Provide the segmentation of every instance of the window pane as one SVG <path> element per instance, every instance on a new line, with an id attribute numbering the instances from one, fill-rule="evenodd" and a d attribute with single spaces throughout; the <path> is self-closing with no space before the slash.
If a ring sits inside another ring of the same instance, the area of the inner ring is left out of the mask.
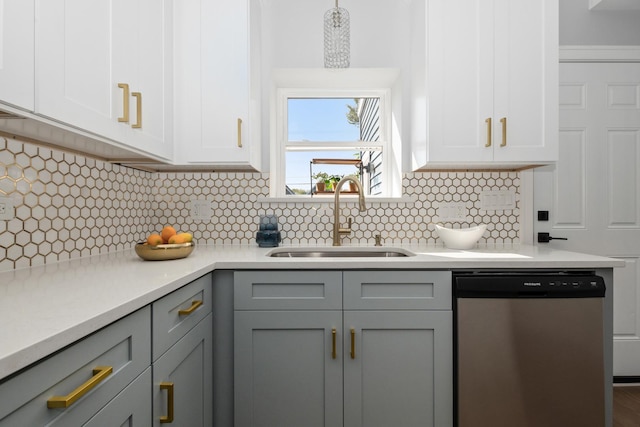
<path id="1" fill-rule="evenodd" d="M 326 142 L 349 141 L 360 141 L 359 117 L 357 113 L 358 105 L 363 99 L 357 100 L 350 98 L 288 98 L 288 141 Z M 373 119 L 377 124 L 377 108 Z"/>
<path id="2" fill-rule="evenodd" d="M 382 187 L 383 153 L 380 124 L 380 97 L 368 98 L 287 98 L 287 140 L 285 144 L 285 193 L 289 195 L 332 194 L 331 183 L 347 175 L 356 175 L 363 186 L 366 195 L 380 195 Z M 317 190 L 316 183 L 323 180 L 319 176 L 326 177 L 327 191 Z"/>

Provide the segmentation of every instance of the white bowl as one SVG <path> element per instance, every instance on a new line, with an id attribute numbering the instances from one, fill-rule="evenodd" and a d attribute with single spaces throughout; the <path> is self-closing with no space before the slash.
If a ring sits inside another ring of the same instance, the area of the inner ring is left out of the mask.
<path id="1" fill-rule="evenodd" d="M 485 232 L 487 225 L 485 224 L 473 227 L 457 229 L 447 228 L 434 223 L 439 237 L 443 240 L 445 247 L 452 249 L 470 249 L 474 248 L 477 242 Z"/>

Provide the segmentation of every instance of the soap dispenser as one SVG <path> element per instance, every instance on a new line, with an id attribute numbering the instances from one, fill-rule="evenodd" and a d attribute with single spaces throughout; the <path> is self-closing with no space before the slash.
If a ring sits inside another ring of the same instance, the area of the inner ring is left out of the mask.
<path id="1" fill-rule="evenodd" d="M 260 247 L 277 247 L 282 240 L 280 231 L 278 229 L 278 219 L 276 215 L 271 214 L 269 215 L 261 215 L 260 218 L 259 230 L 256 236 L 256 241 Z"/>

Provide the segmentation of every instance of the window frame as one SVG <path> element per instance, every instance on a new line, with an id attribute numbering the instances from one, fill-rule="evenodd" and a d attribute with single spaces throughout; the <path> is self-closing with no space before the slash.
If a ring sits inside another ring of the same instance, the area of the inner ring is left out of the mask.
<path id="1" fill-rule="evenodd" d="M 295 195 L 286 195 L 286 165 L 284 140 L 287 136 L 288 128 L 286 119 L 287 95 L 292 94 L 319 97 L 323 94 L 328 97 L 349 98 L 365 97 L 369 93 L 379 98 L 383 95 L 384 111 L 380 117 L 385 134 L 383 139 L 387 144 L 384 148 L 383 173 L 384 189 L 383 193 L 370 198 L 391 199 L 402 198 L 403 125 L 402 114 L 403 104 L 402 100 L 403 88 L 400 68 L 350 68 L 337 70 L 321 68 L 271 68 L 270 78 L 271 84 L 268 90 L 269 108 L 269 125 L 267 133 L 269 141 L 270 158 L 269 171 L 269 198 L 297 202 L 312 201 L 333 201 L 328 197 L 316 197 Z"/>
<path id="2" fill-rule="evenodd" d="M 388 194 L 386 184 L 390 168 L 386 165 L 385 156 L 389 151 L 391 146 L 391 139 L 389 114 L 387 112 L 391 92 L 387 89 L 349 90 L 323 89 L 302 89 L 280 88 L 278 92 L 278 111 L 282 112 L 278 120 L 278 127 L 276 143 L 278 152 L 281 157 L 276 175 L 280 178 L 276 192 L 275 197 L 284 197 L 299 198 L 305 196 L 285 194 L 286 176 L 286 154 L 289 149 L 304 151 L 335 151 L 345 149 L 364 150 L 368 148 L 373 148 L 383 153 L 381 195 L 369 197 L 383 197 Z M 288 139 L 288 100 L 293 99 L 343 99 L 348 100 L 356 98 L 379 98 L 378 118 L 380 127 L 379 131 L 380 139 L 376 141 L 297 141 Z M 320 159 L 328 157 L 320 155 Z"/>

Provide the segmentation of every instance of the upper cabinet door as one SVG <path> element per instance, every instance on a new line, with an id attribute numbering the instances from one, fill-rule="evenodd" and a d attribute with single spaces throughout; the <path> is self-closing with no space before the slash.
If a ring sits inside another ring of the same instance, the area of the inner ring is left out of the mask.
<path id="1" fill-rule="evenodd" d="M 493 14 L 489 3 L 481 0 L 452 1 L 436 0 L 427 2 L 427 36 L 428 134 L 426 158 L 422 162 L 473 161 L 492 161 L 492 151 L 484 149 L 487 142 L 487 134 L 485 120 L 493 116 L 493 65 L 494 61 L 493 34 Z"/>
<path id="2" fill-rule="evenodd" d="M 427 148 L 414 149 L 414 169 L 437 166 L 494 165 L 501 163 L 512 165 L 522 165 L 551 162 L 557 159 L 558 67 L 558 0 L 498 0 L 491 2 L 480 0 L 453 1 L 433 0 L 427 4 L 427 63 L 428 135 Z"/>
<path id="3" fill-rule="evenodd" d="M 530 1 L 499 0 L 495 2 L 496 8 L 495 15 L 494 116 L 494 161 L 520 161 L 549 162 L 556 161 L 558 157 L 559 69 L 558 0 Z"/>
<path id="4" fill-rule="evenodd" d="M 34 0 L 0 0 L 0 102 L 30 111 L 34 110 Z"/>
<path id="5" fill-rule="evenodd" d="M 174 59 L 176 64 L 174 85 L 175 91 L 175 159 L 178 164 L 204 164 L 243 166 L 260 169 L 260 141 L 253 134 L 259 132 L 258 103 L 251 92 L 250 71 L 250 13 L 248 0 L 231 1 L 211 0 L 187 0 L 181 2 L 174 19 L 175 53 Z"/>
<path id="6" fill-rule="evenodd" d="M 171 140 L 164 112 L 167 71 L 170 70 L 170 45 L 166 40 L 164 21 L 169 1 L 133 0 L 121 0 L 88 2 L 81 0 L 37 0 L 36 56 L 37 60 L 36 81 L 36 113 L 112 140 L 143 152 L 165 158 L 171 157 Z"/>

